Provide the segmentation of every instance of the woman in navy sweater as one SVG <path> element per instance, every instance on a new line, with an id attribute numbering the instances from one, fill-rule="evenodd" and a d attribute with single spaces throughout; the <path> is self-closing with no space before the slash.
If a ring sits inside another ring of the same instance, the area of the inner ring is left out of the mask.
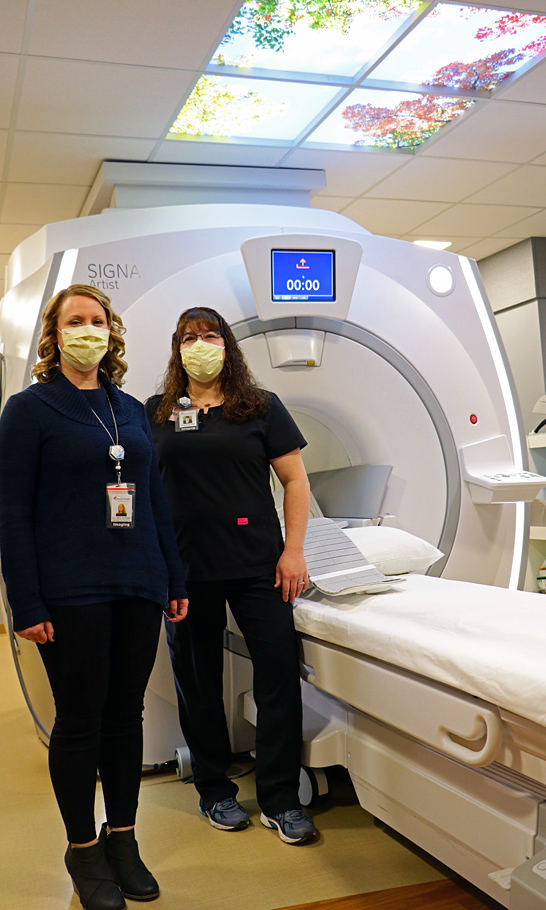
<path id="1" fill-rule="evenodd" d="M 85 910 L 123 910 L 125 897 L 149 901 L 159 895 L 159 885 L 140 859 L 134 829 L 142 762 L 142 714 L 144 693 L 155 658 L 163 609 L 172 623 L 184 619 L 188 605 L 183 567 L 179 558 L 169 510 L 159 474 L 149 424 L 142 404 L 119 389 L 125 372 L 123 326 L 106 296 L 94 286 L 74 285 L 58 293 L 46 306 L 38 352 L 40 360 L 31 371 L 38 381 L 8 400 L 0 421 L 0 555 L 15 632 L 38 645 L 54 694 L 56 715 L 49 748 L 50 775 L 69 840 L 65 861 Z M 101 779 L 107 819 L 97 839 L 94 812 L 97 770 Z"/>

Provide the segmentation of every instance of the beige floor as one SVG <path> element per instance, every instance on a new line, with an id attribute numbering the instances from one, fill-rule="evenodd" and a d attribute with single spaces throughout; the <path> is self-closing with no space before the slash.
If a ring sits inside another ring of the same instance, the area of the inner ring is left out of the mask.
<path id="1" fill-rule="evenodd" d="M 143 856 L 161 883 L 162 895 L 154 905 L 158 910 L 267 910 L 313 901 L 443 879 L 442 871 L 399 839 L 374 825 L 372 818 L 358 806 L 350 789 L 340 781 L 335 787 L 335 797 L 312 812 L 321 835 L 315 844 L 298 847 L 283 845 L 276 834 L 260 825 L 252 774 L 240 780 L 240 797 L 252 818 L 252 827 L 240 833 L 217 832 L 198 813 L 194 788 L 180 782 L 174 775 L 143 779 L 137 832 Z M 50 787 L 47 766 L 47 750 L 37 737 L 17 681 L 6 635 L 1 635 L 0 646 L 0 909 L 7 910 L 75 910 L 81 906 L 63 866 L 64 831 Z M 98 792 L 97 819 L 102 819 Z"/>

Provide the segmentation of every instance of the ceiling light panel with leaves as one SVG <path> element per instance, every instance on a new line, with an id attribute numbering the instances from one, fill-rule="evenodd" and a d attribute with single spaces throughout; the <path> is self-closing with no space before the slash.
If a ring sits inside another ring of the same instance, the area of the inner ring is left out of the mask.
<path id="1" fill-rule="evenodd" d="M 246 0 L 169 131 L 168 139 L 211 141 L 310 148 L 390 149 L 410 155 L 450 123 L 491 99 L 504 86 L 516 79 L 546 55 L 546 15 L 436 0 L 426 4 L 413 0 Z"/>

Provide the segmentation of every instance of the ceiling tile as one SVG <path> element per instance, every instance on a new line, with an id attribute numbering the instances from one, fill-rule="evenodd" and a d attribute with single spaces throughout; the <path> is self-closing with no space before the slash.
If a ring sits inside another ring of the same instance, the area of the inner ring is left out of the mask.
<path id="1" fill-rule="evenodd" d="M 91 185 L 103 160 L 108 159 L 130 161 L 146 161 L 155 146 L 154 140 L 68 135 L 57 133 L 39 133 L 22 131 L 15 134 L 8 177 L 9 181 L 22 182 Z"/>
<path id="2" fill-rule="evenodd" d="M 521 10 L 525 12 L 530 12 L 544 13 L 546 16 L 546 0 L 499 0 L 499 2 L 495 2 L 494 7 L 496 9 Z"/>
<path id="3" fill-rule="evenodd" d="M 508 236 L 523 239 L 530 237 L 542 237 L 546 236 L 546 212 L 544 210 L 513 225 L 508 229 L 500 229 L 495 233 L 495 237 L 499 237 Z"/>
<path id="4" fill-rule="evenodd" d="M 8 128 L 10 124 L 16 82 L 19 62 L 17 56 L 7 55 L 0 55 L 0 128 Z"/>
<path id="5" fill-rule="evenodd" d="M 2 175 L 5 161 L 5 156 L 7 140 L 9 135 L 7 130 L 0 130 L 0 173 Z"/>
<path id="6" fill-rule="evenodd" d="M 208 142 L 196 140 L 174 140 L 166 140 L 159 144 L 157 150 L 152 157 L 155 163 L 186 163 L 240 165 L 255 166 L 276 166 L 286 152 L 286 148 L 246 145 L 224 142 Z"/>
<path id="7" fill-rule="evenodd" d="M 541 155 L 534 159 L 533 158 L 532 164 L 535 165 L 546 166 L 546 153 L 542 155 Z"/>
<path id="8" fill-rule="evenodd" d="M 170 125 L 169 121 L 184 96 L 189 90 L 195 74 L 174 72 L 150 68 L 36 58 L 28 60 L 17 125 L 18 130 L 108 135 L 148 138 L 159 138 Z"/>
<path id="9" fill-rule="evenodd" d="M 1 9 L 0 16 L 1 20 L 0 35 L 0 52 L 5 52 L 20 53 L 22 49 L 22 44 L 24 33 L 28 4 L 27 0 L 7 0 L 1 4 Z"/>
<path id="10" fill-rule="evenodd" d="M 412 159 L 406 166 L 390 177 L 384 180 L 367 193 L 367 197 L 414 199 L 433 201 L 457 202 L 499 177 L 510 172 L 514 166 L 507 164 L 497 164 L 483 161 L 451 160 L 419 157 Z"/>
<path id="11" fill-rule="evenodd" d="M 458 204 L 428 221 L 419 225 L 420 229 L 427 232 L 432 231 L 436 233 L 463 235 L 470 225 L 473 232 L 488 236 L 520 221 L 527 216 L 535 214 L 540 210 L 521 206 L 483 205 Z"/>
<path id="12" fill-rule="evenodd" d="M 337 212 L 341 212 L 345 208 L 353 202 L 352 198 L 348 197 L 326 196 L 320 193 L 312 197 L 311 202 L 311 207 L 317 209 L 323 209 Z"/>
<path id="13" fill-rule="evenodd" d="M 28 225 L 30 224 L 8 224 L 4 223 L 0 225 L 0 254 L 11 254 L 15 247 L 27 237 L 36 232 L 42 225 L 38 224 Z"/>
<path id="14" fill-rule="evenodd" d="M 30 46 L 31 54 L 79 59 L 189 69 L 195 69 L 207 64 L 241 3 L 233 0 L 206 0 L 206 15 L 202 3 L 177 0 L 163 0 L 158 4 L 145 0 L 92 0 L 38 0 Z"/>
<path id="15" fill-rule="evenodd" d="M 360 150 L 335 151 L 311 149 L 297 149 L 289 154 L 283 162 L 284 166 L 291 167 L 314 168 L 325 169 L 327 174 L 327 186 L 323 192 L 329 196 L 358 196 L 375 185 L 379 181 L 407 164 L 409 156 L 390 153 L 379 153 Z"/>
<path id="16" fill-rule="evenodd" d="M 503 162 L 525 163 L 546 151 L 546 105 L 493 101 L 483 104 L 470 116 L 453 125 L 445 135 L 440 135 L 421 152 L 422 157 L 440 157 L 465 158 Z"/>
<path id="17" fill-rule="evenodd" d="M 500 199 L 503 204 L 512 205 L 546 206 L 546 173 L 541 167 L 533 166 L 523 166 L 470 197 L 465 201 L 475 203 L 498 203 Z"/>
<path id="18" fill-rule="evenodd" d="M 394 234 L 398 236 L 414 229 L 443 210 L 445 206 L 435 203 L 369 199 L 357 199 L 344 210 L 343 214 L 352 219 L 373 233 L 384 234 Z"/>
<path id="19" fill-rule="evenodd" d="M 462 254 L 471 259 L 479 260 L 505 249 L 519 242 L 519 240 L 512 238 L 503 240 L 499 238 L 489 238 L 470 245 L 462 251 Z"/>
<path id="20" fill-rule="evenodd" d="M 20 224 L 43 224 L 77 217 L 88 194 L 88 187 L 74 186 L 10 183 L 7 188 L 1 212 L 2 221 L 7 223 Z"/>
<path id="21" fill-rule="evenodd" d="M 532 67 L 528 73 L 524 74 L 515 80 L 512 84 L 507 86 L 499 91 L 499 96 L 504 100 L 544 103 L 545 99 L 546 73 L 546 59 Z"/>

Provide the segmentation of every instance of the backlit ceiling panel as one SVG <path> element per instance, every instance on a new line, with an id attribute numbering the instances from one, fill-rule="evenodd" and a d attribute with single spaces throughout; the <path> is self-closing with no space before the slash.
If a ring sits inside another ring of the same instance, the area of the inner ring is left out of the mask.
<path id="1" fill-rule="evenodd" d="M 506 79 L 512 80 L 546 53 L 546 16 L 447 2 L 420 3 L 415 0 L 247 0 L 170 130 L 169 139 L 201 138 L 214 141 L 315 148 L 388 148 L 413 151 L 473 105 L 485 103 Z"/>

